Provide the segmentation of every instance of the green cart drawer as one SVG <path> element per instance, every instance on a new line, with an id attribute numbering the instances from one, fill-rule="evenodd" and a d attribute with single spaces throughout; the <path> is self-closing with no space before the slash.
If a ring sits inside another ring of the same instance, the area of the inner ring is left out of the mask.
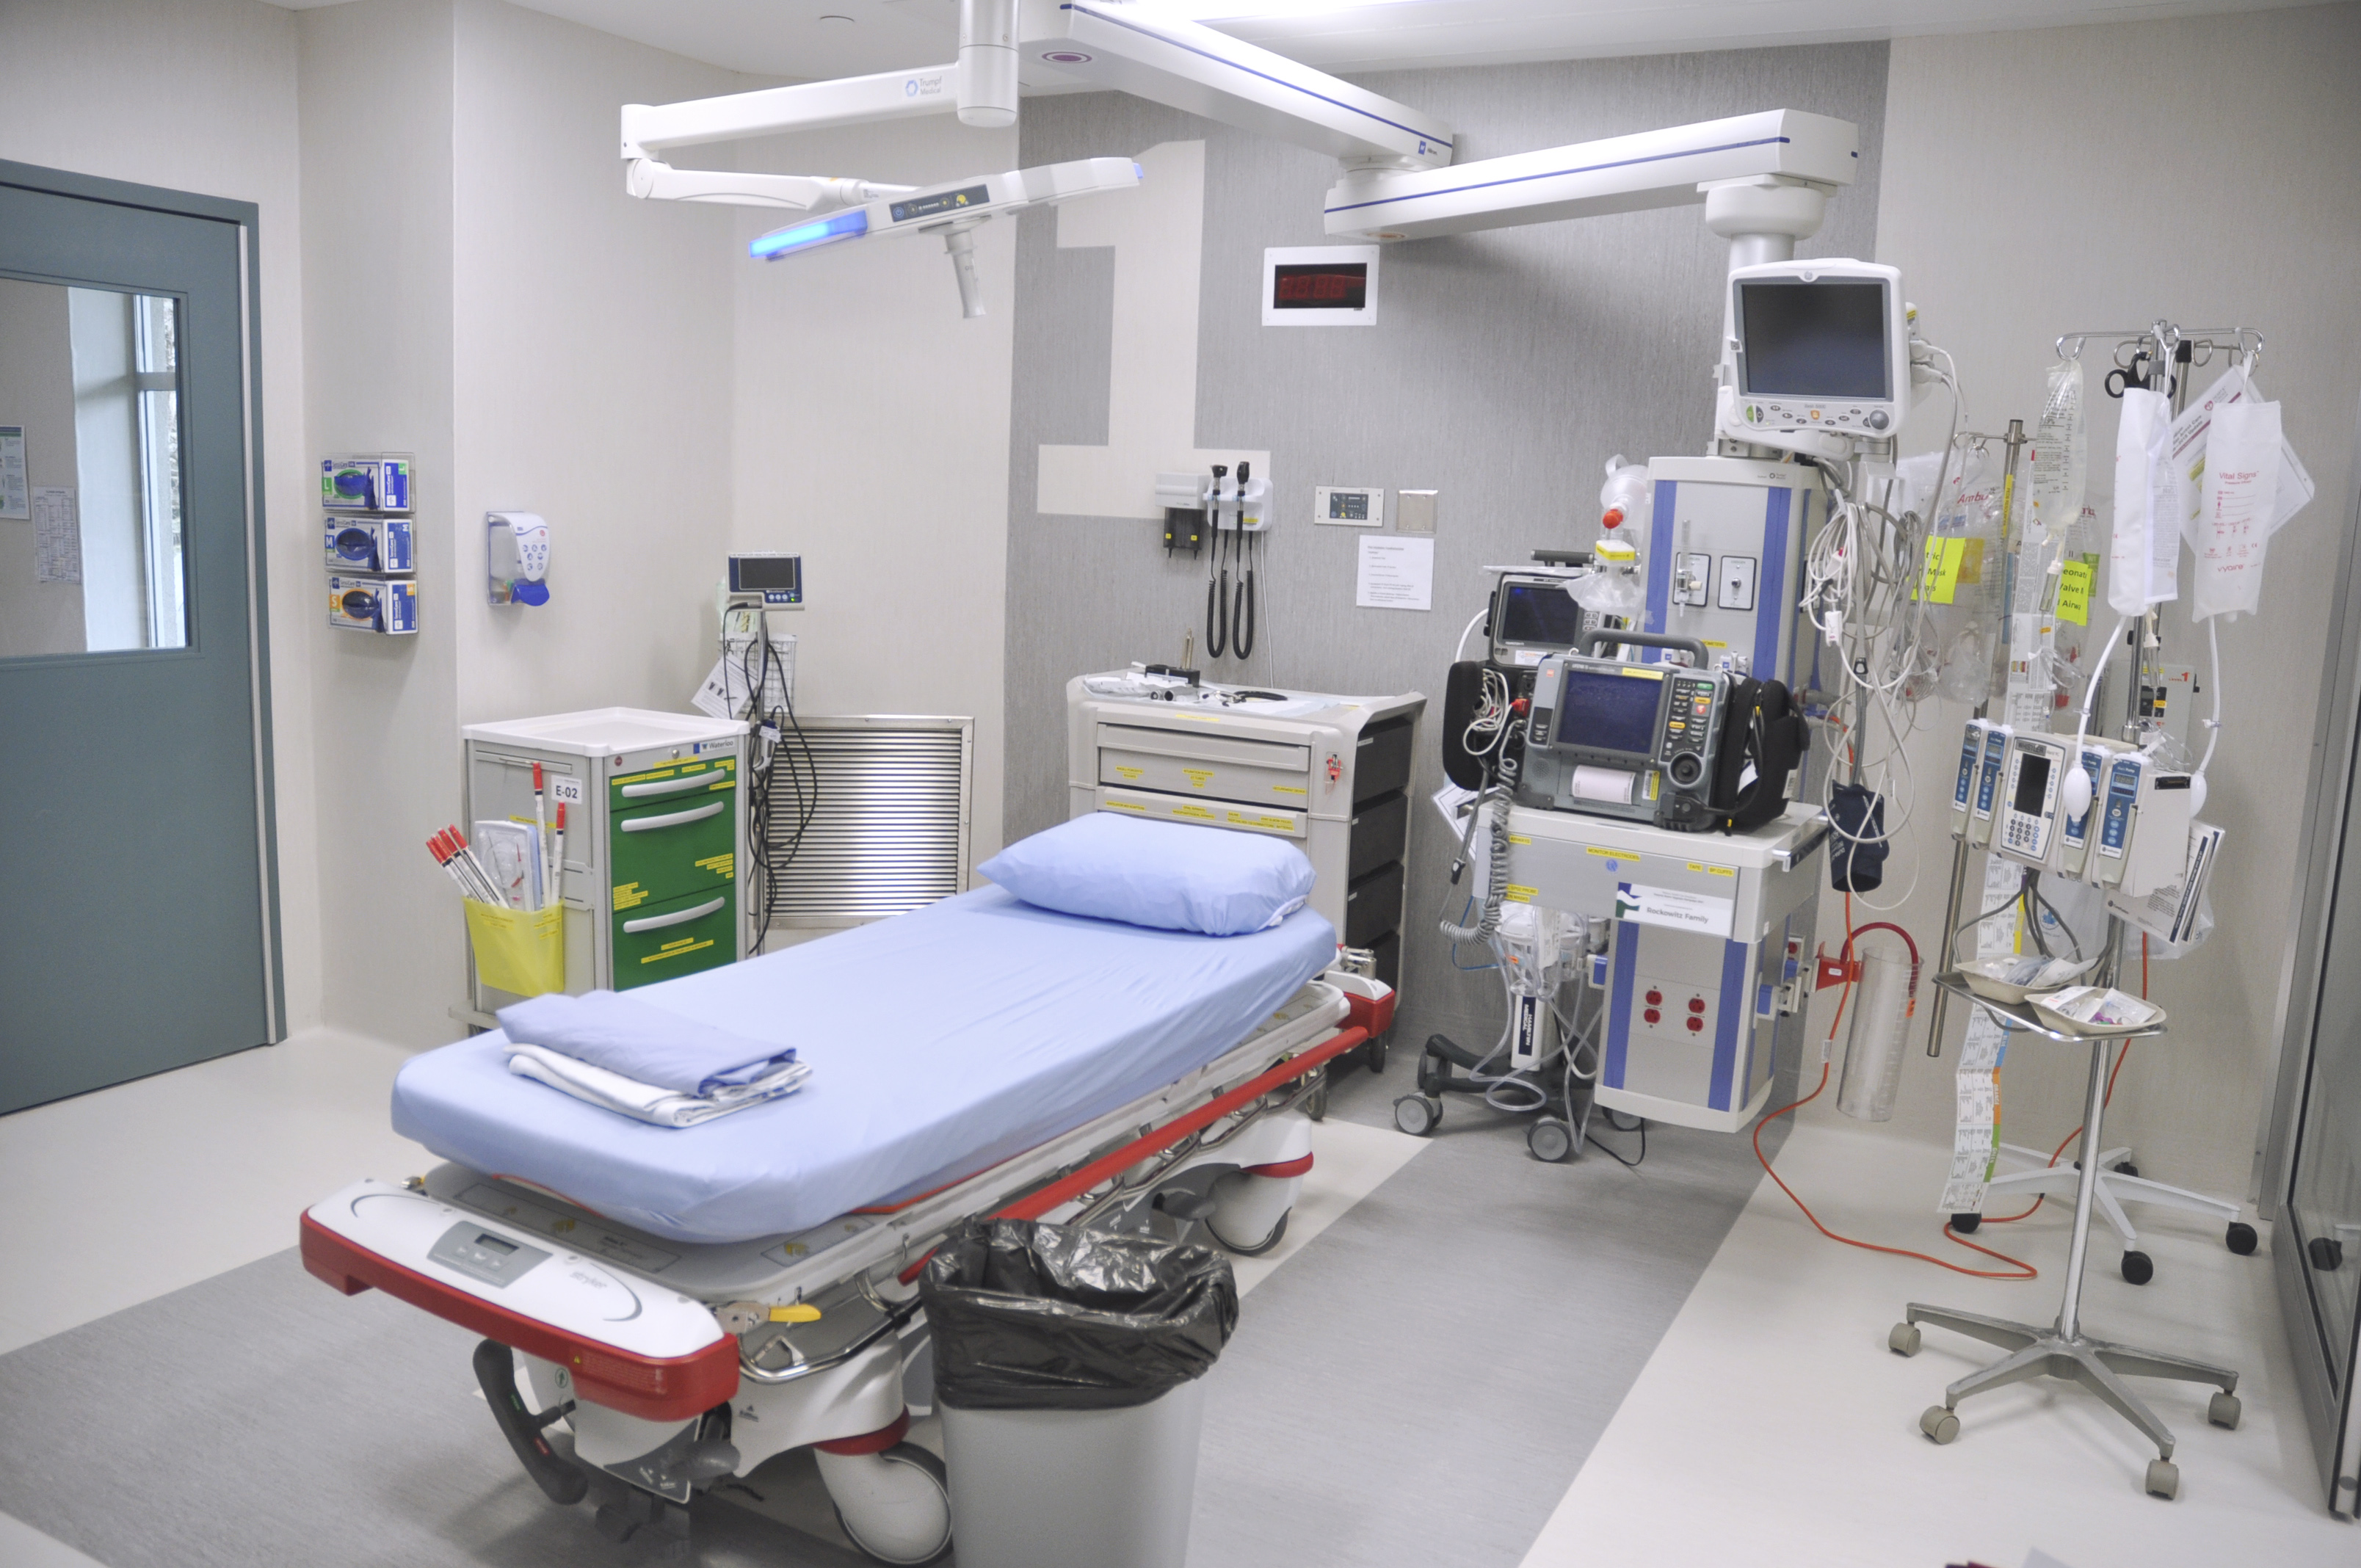
<path id="1" fill-rule="evenodd" d="M 734 861 L 736 788 L 734 775 L 724 773 L 699 791 L 615 812 L 610 819 L 609 855 L 613 909 L 618 913 L 693 894 L 709 897 L 716 890 L 734 885 L 738 872 Z"/>
<path id="2" fill-rule="evenodd" d="M 696 796 L 723 777 L 735 778 L 736 758 L 719 755 L 670 763 L 613 777 L 609 782 L 609 803 L 611 813 L 630 810 L 664 801 L 676 801 L 685 796 Z"/>
<path id="3" fill-rule="evenodd" d="M 612 913 L 613 986 L 620 991 L 727 964 L 734 959 L 734 925 L 737 910 L 735 884 L 658 904 L 644 905 Z"/>

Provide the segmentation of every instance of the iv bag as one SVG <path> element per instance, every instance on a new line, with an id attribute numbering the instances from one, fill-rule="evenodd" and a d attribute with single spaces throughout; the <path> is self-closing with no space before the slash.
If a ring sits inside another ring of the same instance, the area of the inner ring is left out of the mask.
<path id="1" fill-rule="evenodd" d="M 2079 516 L 2086 486 L 2088 461 L 2082 367 L 2079 359 L 2065 358 L 2051 366 L 2033 450 L 2031 521 L 2034 539 L 2045 541 L 2059 539 Z"/>
<path id="2" fill-rule="evenodd" d="M 1566 590 L 1583 609 L 1597 614 L 1636 618 L 1644 609 L 1645 591 L 1635 571 L 1610 567 L 1574 580 Z"/>
<path id="3" fill-rule="evenodd" d="M 2173 424 L 2169 401 L 2162 393 L 2129 387 L 2123 393 L 2115 456 L 2114 512 L 2108 587 L 2109 605 L 2121 616 L 2138 615 L 2151 604 L 2176 598 L 2179 495 L 2166 451 Z"/>
<path id="4" fill-rule="evenodd" d="M 2247 400 L 2215 410 L 2208 442 L 2198 516 L 2191 542 L 2195 561 L 2191 612 L 2192 620 L 2254 611 L 2258 605 L 2262 571 L 2271 521 L 2276 515 L 2282 436 L 2280 404 Z"/>

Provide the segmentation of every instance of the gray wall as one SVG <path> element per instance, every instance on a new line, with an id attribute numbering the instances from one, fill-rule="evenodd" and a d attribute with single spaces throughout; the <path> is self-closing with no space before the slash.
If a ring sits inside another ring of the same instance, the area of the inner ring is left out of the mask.
<path id="1" fill-rule="evenodd" d="M 1432 698 L 1416 789 L 1442 783 L 1434 725 L 1453 646 L 1488 587 L 1481 566 L 1594 538 L 1602 463 L 1704 448 L 1726 251 L 1692 207 L 1392 246 L 1381 263 L 1379 322 L 1372 328 L 1263 328 L 1257 297 L 1263 247 L 1326 244 L 1319 214 L 1335 166 L 1331 159 L 1115 93 L 1028 99 L 1020 143 L 1024 165 L 1141 151 L 1159 142 L 1201 138 L 1207 144 L 1196 439 L 1201 447 L 1268 448 L 1279 517 L 1262 556 L 1263 628 L 1249 669 L 1225 659 L 1216 675 L 1345 694 L 1422 690 Z M 1180 655 L 1180 631 L 1203 618 L 1205 562 L 1165 561 L 1154 523 L 1037 513 L 1038 446 L 1105 442 L 1112 252 L 1058 248 L 1053 214 L 1020 219 L 1010 466 L 1006 831 L 1012 840 L 1065 815 L 1061 685 L 1072 674 Z M 1379 74 L 1359 79 L 1374 90 L 1445 115 L 1462 132 L 1462 160 L 1776 107 L 1827 113 L 1861 127 L 1861 174 L 1805 254 L 1869 256 L 1873 243 L 1888 54 L 1883 43 Z M 1357 530 L 1310 526 L 1312 486 L 1371 483 L 1440 490 L 1433 611 L 1356 610 L 1352 592 Z M 1434 925 L 1451 849 L 1432 809 L 1415 812 L 1401 1039 L 1438 1028 L 1487 1042 L 1500 1022 L 1492 977 L 1453 973 Z"/>

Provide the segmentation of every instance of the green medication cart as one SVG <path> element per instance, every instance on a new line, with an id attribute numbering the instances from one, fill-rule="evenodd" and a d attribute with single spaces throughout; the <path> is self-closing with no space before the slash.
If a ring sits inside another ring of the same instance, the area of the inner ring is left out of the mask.
<path id="1" fill-rule="evenodd" d="M 543 818 L 554 831 L 561 801 L 566 807 L 563 887 L 566 992 L 630 989 L 734 961 L 747 953 L 740 887 L 747 843 L 746 727 L 742 722 L 626 707 L 606 708 L 465 727 L 467 830 L 484 819 L 534 823 L 533 764 L 543 768 Z M 455 1011 L 480 1025 L 517 997 L 486 982 L 471 959 L 469 1006 Z"/>

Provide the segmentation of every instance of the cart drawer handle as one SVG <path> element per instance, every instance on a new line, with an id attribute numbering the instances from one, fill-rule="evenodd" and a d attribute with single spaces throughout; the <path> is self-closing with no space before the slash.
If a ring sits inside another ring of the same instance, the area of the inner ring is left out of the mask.
<path id="1" fill-rule="evenodd" d="M 621 928 L 625 934 L 638 934 L 689 922 L 705 916 L 723 907 L 727 898 L 719 896 L 703 905 L 686 910 L 624 922 Z"/>
<path id="2" fill-rule="evenodd" d="M 718 782 L 727 779 L 729 775 L 721 770 L 714 770 L 664 781 L 622 785 L 620 794 L 628 799 L 675 794 L 697 788 L 711 786 Z"/>
<path id="3" fill-rule="evenodd" d="M 715 800 L 696 807 L 678 812 L 628 819 L 621 823 L 621 830 L 628 833 L 646 831 L 704 819 L 721 812 L 728 803 L 721 800 Z"/>

